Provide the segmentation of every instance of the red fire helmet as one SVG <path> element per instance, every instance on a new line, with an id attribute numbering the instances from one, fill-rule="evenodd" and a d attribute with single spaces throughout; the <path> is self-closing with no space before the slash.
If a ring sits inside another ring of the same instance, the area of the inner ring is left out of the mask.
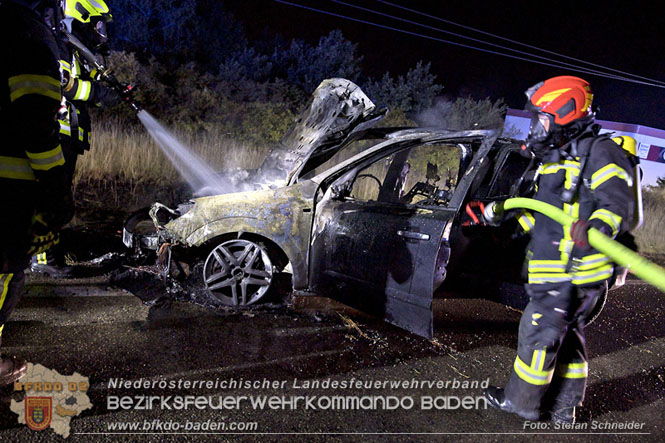
<path id="1" fill-rule="evenodd" d="M 548 79 L 533 86 L 526 91 L 528 99 L 526 109 L 535 112 L 543 112 L 552 115 L 555 124 L 564 126 L 578 119 L 594 116 L 591 107 L 593 97 L 589 83 L 581 78 L 570 76 L 559 76 Z"/>

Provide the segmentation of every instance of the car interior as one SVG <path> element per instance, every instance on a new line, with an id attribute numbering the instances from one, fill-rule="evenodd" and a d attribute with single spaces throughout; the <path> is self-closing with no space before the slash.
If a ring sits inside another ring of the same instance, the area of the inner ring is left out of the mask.
<path id="1" fill-rule="evenodd" d="M 353 181 L 349 197 L 361 201 L 372 201 L 388 203 L 411 204 L 430 206 L 447 205 L 457 183 L 460 166 L 460 149 L 455 145 L 438 145 L 421 145 L 405 149 L 387 156 L 358 171 Z"/>

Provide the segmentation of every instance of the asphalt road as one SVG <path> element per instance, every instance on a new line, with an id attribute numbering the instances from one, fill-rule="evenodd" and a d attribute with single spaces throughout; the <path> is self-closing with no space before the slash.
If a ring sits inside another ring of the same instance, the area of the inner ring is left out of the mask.
<path id="1" fill-rule="evenodd" d="M 494 441 L 544 439 L 550 441 L 572 440 L 663 441 L 665 434 L 665 321 L 664 294 L 637 280 L 611 292 L 611 297 L 601 317 L 586 329 L 590 356 L 590 376 L 585 405 L 578 410 L 579 429 L 557 430 L 548 423 L 530 424 L 519 418 L 477 405 L 453 408 L 456 400 L 475 401 L 483 388 L 462 384 L 476 382 L 506 383 L 513 362 L 520 312 L 482 299 L 435 299 L 435 340 L 431 342 L 319 298 L 298 298 L 294 306 L 236 312 L 214 311 L 185 302 L 149 307 L 129 293 L 104 286 L 102 279 L 74 282 L 32 283 L 5 329 L 2 349 L 70 376 L 74 371 L 91 378 L 88 394 L 94 406 L 72 420 L 70 441 L 112 440 L 171 440 L 194 439 L 224 441 L 238 438 L 249 441 L 299 440 L 303 441 L 416 440 Z M 217 406 L 220 396 L 230 399 L 223 409 L 167 409 L 159 401 L 149 410 L 109 408 L 115 397 L 209 396 Z M 20 400 L 23 394 L 7 389 L 0 392 L 0 441 L 59 440 L 52 430 L 37 432 L 17 423 L 16 415 L 9 410 L 10 398 Z M 182 427 L 221 422 L 243 432 L 199 430 L 196 434 Z M 153 387 L 125 388 L 109 386 L 113 379 L 158 382 Z M 364 398 L 361 409 L 331 403 L 333 397 Z M 237 398 L 275 396 L 276 409 Z M 631 423 L 641 424 L 638 430 L 608 430 L 603 427 Z M 385 409 L 378 401 L 391 397 L 400 403 L 395 409 Z M 218 386 L 182 387 L 187 380 L 210 382 Z M 275 383 L 279 386 L 228 386 L 232 383 Z M 118 430 L 119 423 L 138 423 L 139 430 Z M 158 386 L 161 380 L 174 381 L 176 388 Z M 293 407 L 287 400 L 294 395 L 303 399 Z M 314 381 L 324 384 L 318 388 L 305 386 Z M 436 397 L 440 409 L 429 407 Z M 364 386 L 376 382 L 388 385 Z M 405 383 L 397 388 L 391 382 Z"/>

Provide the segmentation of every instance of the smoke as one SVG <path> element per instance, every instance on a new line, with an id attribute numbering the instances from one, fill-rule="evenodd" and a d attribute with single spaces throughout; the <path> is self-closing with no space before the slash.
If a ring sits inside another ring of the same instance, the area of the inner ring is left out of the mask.
<path id="1" fill-rule="evenodd" d="M 504 125 L 507 106 L 501 98 L 493 102 L 489 97 L 479 100 L 468 97 L 459 97 L 451 100 L 440 96 L 433 106 L 419 113 L 414 119 L 420 126 L 432 126 L 457 131 L 484 129 L 501 130 Z"/>
<path id="2" fill-rule="evenodd" d="M 414 118 L 414 119 L 419 126 L 426 127 L 437 127 L 446 128 L 450 127 L 451 122 L 449 121 L 449 117 L 452 106 L 452 102 L 444 98 L 438 98 L 433 106 L 418 113 Z"/>

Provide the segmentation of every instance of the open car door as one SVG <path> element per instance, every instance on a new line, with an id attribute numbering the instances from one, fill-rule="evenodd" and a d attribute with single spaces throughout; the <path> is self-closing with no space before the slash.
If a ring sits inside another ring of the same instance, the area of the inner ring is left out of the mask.
<path id="1" fill-rule="evenodd" d="M 397 141 L 393 147 L 354 165 L 329 187 L 324 198 L 317 204 L 310 253 L 310 287 L 317 293 L 334 299 L 427 338 L 433 337 L 432 298 L 436 282 L 440 283 L 449 253 L 447 233 L 455 218 L 473 178 L 473 171 L 468 166 L 473 145 L 451 142 L 425 143 L 415 140 L 410 144 Z M 477 155 L 490 149 L 484 143 Z"/>

